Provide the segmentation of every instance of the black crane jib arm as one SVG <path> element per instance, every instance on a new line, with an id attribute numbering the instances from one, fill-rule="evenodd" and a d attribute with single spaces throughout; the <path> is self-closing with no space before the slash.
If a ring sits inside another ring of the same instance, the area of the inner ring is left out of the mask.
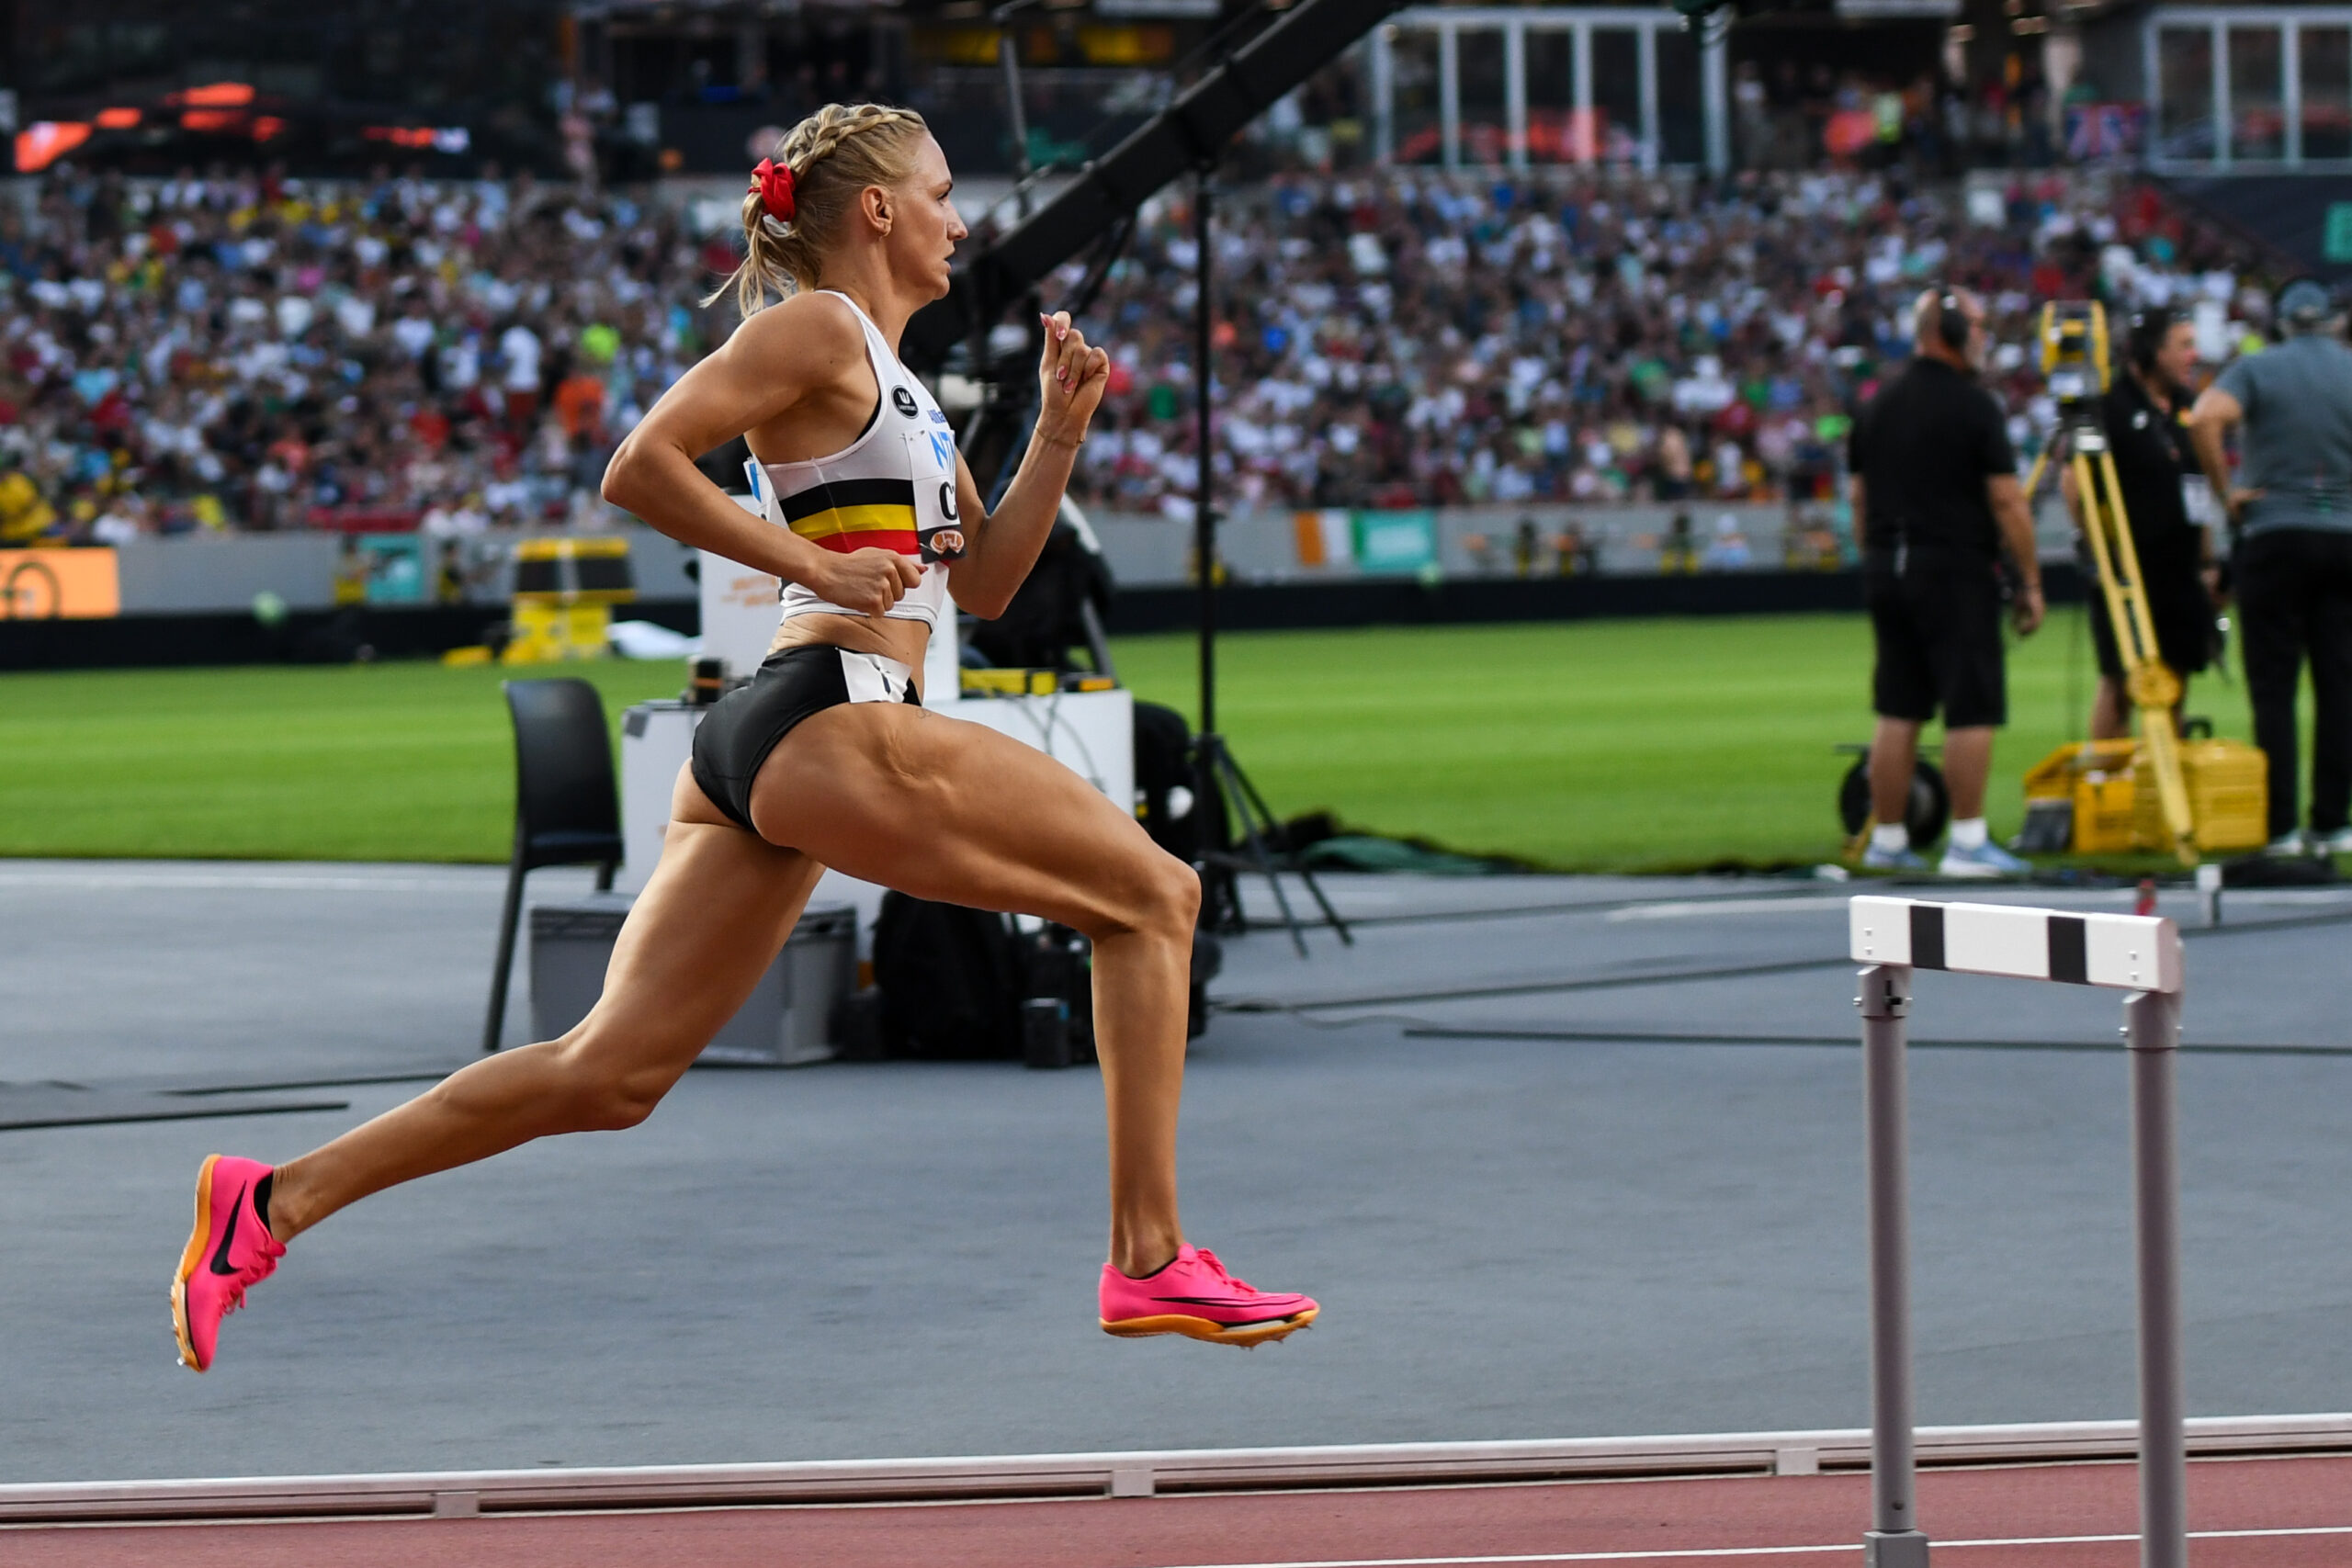
<path id="1" fill-rule="evenodd" d="M 948 295 L 909 321 L 901 353 L 917 365 L 935 368 L 954 344 L 971 335 L 977 325 L 996 321 L 1007 305 L 1179 175 L 1217 156 L 1249 122 L 1332 60 L 1402 5 L 1404 0 L 1301 0 L 1101 158 L 1086 164 L 1075 180 L 956 273 Z"/>

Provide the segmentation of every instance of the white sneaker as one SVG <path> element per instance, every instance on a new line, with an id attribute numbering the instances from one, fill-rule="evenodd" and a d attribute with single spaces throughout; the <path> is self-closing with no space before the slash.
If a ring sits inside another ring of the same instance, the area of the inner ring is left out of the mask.
<path id="1" fill-rule="evenodd" d="M 2276 858 L 2294 858 L 2303 856 L 2310 852 L 2310 846 L 2301 829 L 2291 829 L 2268 842 L 2262 853 Z"/>
<path id="2" fill-rule="evenodd" d="M 1891 852 L 1883 851 L 1874 844 L 1866 847 L 1860 864 L 1862 870 L 1904 873 L 1925 873 L 1928 869 L 1926 861 L 1908 847 Z"/>
<path id="3" fill-rule="evenodd" d="M 2031 871 L 2032 865 L 1989 840 L 1973 849 L 1964 850 L 1948 845 L 1938 865 L 1938 874 L 1946 878 L 1987 879 L 2024 875 Z"/>
<path id="4" fill-rule="evenodd" d="M 2324 852 L 2333 855 L 2352 854 L 2352 827 L 2346 827 L 2324 837 L 2320 842 Z"/>

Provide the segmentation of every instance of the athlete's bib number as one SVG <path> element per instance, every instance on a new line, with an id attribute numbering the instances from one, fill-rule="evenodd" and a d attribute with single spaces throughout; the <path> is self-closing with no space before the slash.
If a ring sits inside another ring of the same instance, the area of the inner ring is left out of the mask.
<path id="1" fill-rule="evenodd" d="M 925 429 L 906 434 L 915 494 L 919 553 L 924 563 L 951 562 L 964 557 L 967 546 L 957 497 L 956 450 L 952 436 L 944 432 Z"/>

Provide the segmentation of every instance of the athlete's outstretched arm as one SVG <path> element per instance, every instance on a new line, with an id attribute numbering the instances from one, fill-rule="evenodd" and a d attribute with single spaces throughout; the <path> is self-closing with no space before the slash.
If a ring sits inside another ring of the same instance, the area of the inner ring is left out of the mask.
<path id="1" fill-rule="evenodd" d="M 832 604 L 880 615 L 921 579 L 913 561 L 885 550 L 831 553 L 748 513 L 694 465 L 697 457 L 788 412 L 815 389 L 838 381 L 866 364 L 862 328 L 838 301 L 802 294 L 749 317 L 720 348 L 691 367 L 669 389 L 617 447 L 604 479 L 603 496 L 673 538 L 812 589 Z"/>
<path id="2" fill-rule="evenodd" d="M 1054 525 L 1084 434 L 1104 389 L 1110 360 L 1103 348 L 1090 346 L 1065 310 L 1046 318 L 1046 335 L 1039 369 L 1041 390 L 1040 416 L 1022 464 L 995 513 L 982 513 L 982 502 L 969 470 L 958 457 L 958 510 L 965 518 L 984 518 L 968 545 L 967 556 L 950 568 L 949 591 L 959 608 L 987 620 L 1001 615 L 1035 563 Z"/>

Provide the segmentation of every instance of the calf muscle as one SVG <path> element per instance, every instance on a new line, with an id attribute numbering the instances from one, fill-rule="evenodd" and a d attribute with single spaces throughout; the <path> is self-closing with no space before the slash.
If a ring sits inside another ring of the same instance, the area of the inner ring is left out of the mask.
<path id="1" fill-rule="evenodd" d="M 1037 915 L 1086 933 L 1094 941 L 1095 1021 L 1109 1127 L 1113 1265 L 1134 1276 L 1165 1265 L 1182 1241 L 1176 1195 L 1175 1141 L 1185 1054 L 1192 934 L 1200 896 L 1196 874 L 1156 847 L 1137 823 L 1060 762 L 991 730 L 901 705 L 865 704 L 829 709 L 804 722 L 771 757 L 752 786 L 752 817 L 763 835 L 847 874 L 930 899 Z"/>
<path id="2" fill-rule="evenodd" d="M 628 1127 L 642 1121 L 750 993 L 791 930 L 821 868 L 793 852 L 778 850 L 731 826 L 673 821 L 661 861 L 617 938 L 602 997 L 588 1017 L 560 1039 L 517 1048 L 471 1064 L 422 1095 L 277 1169 L 271 1203 L 271 1229 L 284 1241 L 353 1201 L 392 1185 L 481 1159 L 545 1135 Z"/>

